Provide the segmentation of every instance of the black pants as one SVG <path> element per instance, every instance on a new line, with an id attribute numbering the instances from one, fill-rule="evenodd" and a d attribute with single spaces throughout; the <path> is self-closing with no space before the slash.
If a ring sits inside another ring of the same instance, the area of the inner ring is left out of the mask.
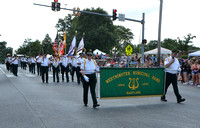
<path id="1" fill-rule="evenodd" d="M 22 62 L 23 67 L 22 67 L 25 71 L 26 69 L 26 62 Z"/>
<path id="2" fill-rule="evenodd" d="M 31 64 L 32 74 L 35 74 L 35 63 L 33 63 Z"/>
<path id="3" fill-rule="evenodd" d="M 72 66 L 71 69 L 71 73 L 70 73 L 72 77 L 72 81 L 74 81 L 74 72 L 76 72 L 76 67 Z"/>
<path id="4" fill-rule="evenodd" d="M 10 64 L 10 72 L 13 72 L 13 64 Z"/>
<path id="5" fill-rule="evenodd" d="M 179 93 L 178 87 L 177 84 L 177 75 L 176 74 L 172 74 L 167 72 L 166 75 L 165 89 L 165 93 L 164 94 L 161 98 L 165 99 L 165 96 L 167 92 L 167 90 L 171 83 L 172 83 L 173 89 L 176 96 L 177 100 L 180 100 L 182 98 L 180 94 Z"/>
<path id="6" fill-rule="evenodd" d="M 80 71 L 80 67 L 75 67 L 73 65 L 71 70 L 73 71 L 71 71 L 72 81 L 74 81 L 74 72 L 76 72 L 76 75 L 78 84 L 80 84 L 80 78 L 81 74 Z"/>
<path id="7" fill-rule="evenodd" d="M 9 72 L 10 69 L 10 63 L 8 62 L 6 62 L 6 67 Z"/>
<path id="8" fill-rule="evenodd" d="M 37 71 L 38 75 L 41 75 L 41 68 L 40 70 L 41 66 L 41 63 L 37 63 Z"/>
<path id="9" fill-rule="evenodd" d="M 18 68 L 18 64 L 12 64 L 13 72 L 13 74 L 17 76 Z"/>
<path id="10" fill-rule="evenodd" d="M 86 104 L 87 106 L 88 102 L 88 90 L 90 86 L 90 88 L 91 96 L 93 101 L 93 105 L 96 104 L 97 104 L 96 93 L 95 91 L 97 79 L 96 78 L 96 74 L 95 73 L 91 74 L 87 74 L 85 75 L 89 78 L 89 82 L 86 82 L 84 78 L 83 79 L 82 83 L 83 81 L 83 100 L 84 104 Z"/>
<path id="11" fill-rule="evenodd" d="M 41 66 L 42 78 L 43 83 L 45 81 L 44 76 L 46 73 L 46 82 L 48 82 L 48 68 L 50 67 L 46 66 Z"/>
<path id="12" fill-rule="evenodd" d="M 31 63 L 27 64 L 29 65 L 29 72 L 33 72 L 32 71 Z"/>
<path id="13" fill-rule="evenodd" d="M 79 65 L 76 69 L 77 80 L 78 84 L 80 84 L 81 76 L 82 76 L 80 72 L 80 68 Z"/>
<path id="14" fill-rule="evenodd" d="M 21 69 L 23 69 L 23 62 L 21 62 Z"/>
<path id="15" fill-rule="evenodd" d="M 55 82 L 55 75 L 57 79 L 57 82 L 59 82 L 59 65 L 58 67 L 54 67 L 53 65 L 53 82 Z"/>
<path id="16" fill-rule="evenodd" d="M 64 73 L 66 73 L 66 79 L 68 83 L 69 81 L 69 74 L 68 76 L 69 70 L 69 66 L 66 67 L 62 66 L 61 69 L 62 77 L 62 81 L 64 81 Z"/>

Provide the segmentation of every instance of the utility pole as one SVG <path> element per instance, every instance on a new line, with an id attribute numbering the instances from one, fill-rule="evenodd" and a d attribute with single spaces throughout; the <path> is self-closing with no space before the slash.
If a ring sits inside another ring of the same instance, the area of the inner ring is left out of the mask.
<path id="1" fill-rule="evenodd" d="M 144 37 L 144 25 L 145 21 L 144 23 L 145 19 L 145 13 L 143 13 L 142 24 L 142 42 L 141 46 L 142 44 L 141 53 L 141 67 L 143 67 L 144 61 L 144 45 L 146 44 L 143 43 Z"/>
<path id="2" fill-rule="evenodd" d="M 162 16 L 162 12 L 163 0 L 160 0 L 160 9 L 159 18 L 159 22 L 158 35 L 158 43 L 157 47 L 158 45 L 158 50 L 157 63 L 158 65 L 156 66 L 160 67 L 160 58 L 161 44 L 161 26 Z"/>

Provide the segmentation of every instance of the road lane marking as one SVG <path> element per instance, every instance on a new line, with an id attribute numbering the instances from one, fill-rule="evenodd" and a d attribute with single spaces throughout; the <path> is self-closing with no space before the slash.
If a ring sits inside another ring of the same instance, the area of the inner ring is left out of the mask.
<path id="1" fill-rule="evenodd" d="M 6 74 L 1 67 L 0 69 L 4 75 L 5 74 Z"/>

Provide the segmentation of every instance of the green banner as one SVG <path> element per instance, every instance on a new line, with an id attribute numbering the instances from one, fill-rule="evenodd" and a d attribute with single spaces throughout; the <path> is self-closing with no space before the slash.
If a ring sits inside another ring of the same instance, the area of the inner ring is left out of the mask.
<path id="1" fill-rule="evenodd" d="M 164 72 L 164 68 L 101 68 L 100 71 L 100 97 L 103 98 L 112 98 L 140 96 L 158 96 L 163 95 L 164 89 L 164 76 L 165 76 Z"/>

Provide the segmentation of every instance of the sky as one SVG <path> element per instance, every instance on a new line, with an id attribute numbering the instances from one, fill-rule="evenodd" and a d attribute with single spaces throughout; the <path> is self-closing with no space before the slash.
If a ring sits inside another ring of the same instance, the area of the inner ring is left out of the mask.
<path id="1" fill-rule="evenodd" d="M 56 30 L 55 26 L 59 18 L 63 18 L 69 14 L 73 13 L 72 11 L 62 10 L 58 12 L 52 11 L 50 7 L 45 7 L 33 5 L 33 3 L 48 5 L 51 5 L 52 0 L 5 0 L 1 1 L 0 16 L 0 41 L 7 41 L 7 47 L 11 47 L 15 50 L 21 46 L 26 38 L 31 38 L 34 42 L 36 39 L 42 41 L 45 37 L 48 33 L 53 41 L 56 35 Z M 145 29 L 144 36 L 147 41 L 154 40 L 158 40 L 158 30 L 159 16 L 160 0 L 125 0 L 121 1 L 115 0 L 64 0 L 58 0 L 61 4 L 61 8 L 73 9 L 74 7 L 78 7 L 82 10 L 86 8 L 97 8 L 99 7 L 107 11 L 109 15 L 112 15 L 112 10 L 117 8 L 117 13 L 125 14 L 125 17 L 137 20 L 142 20 L 142 13 L 145 13 Z M 196 36 L 196 38 L 192 40 L 194 46 L 200 47 L 200 31 L 198 30 L 200 27 L 200 21 L 199 14 L 200 10 L 199 5 L 200 2 L 197 0 L 163 0 L 162 22 L 161 33 L 161 41 L 167 38 L 177 39 L 178 36 L 182 40 L 190 33 Z M 133 44 L 137 44 L 141 42 L 142 30 L 142 26 L 140 23 L 131 21 L 118 21 L 118 19 L 113 23 L 116 25 L 121 25 L 132 30 L 134 37 L 131 43 Z"/>

